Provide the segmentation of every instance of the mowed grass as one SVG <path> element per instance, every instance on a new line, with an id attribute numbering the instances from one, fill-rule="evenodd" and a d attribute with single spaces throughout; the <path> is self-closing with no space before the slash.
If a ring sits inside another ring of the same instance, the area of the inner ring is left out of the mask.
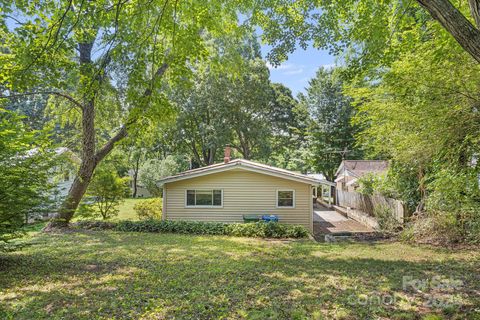
<path id="1" fill-rule="evenodd" d="M 277 319 L 469 319 L 480 318 L 479 276 L 480 264 L 478 251 L 466 250 L 456 252 L 396 243 L 359 244 L 321 244 L 308 241 L 275 241 L 228 237 L 130 233 L 93 231 L 52 235 L 38 234 L 29 239 L 22 251 L 0 254 L 0 319 Z M 402 280 L 404 276 L 419 280 L 448 279 L 462 282 L 453 289 L 425 289 L 421 291 L 402 290 Z M 437 307 L 431 303 L 433 298 L 444 302 Z"/>
<path id="2" fill-rule="evenodd" d="M 138 218 L 137 214 L 134 209 L 135 204 L 136 204 L 147 199 L 145 198 L 130 198 L 123 200 L 118 207 L 119 212 L 118 216 L 114 217 L 113 220 L 138 220 Z"/>
<path id="3" fill-rule="evenodd" d="M 117 208 L 119 211 L 118 215 L 111 218 L 111 221 L 129 220 L 134 221 L 139 220 L 136 212 L 134 209 L 135 204 L 146 200 L 153 199 L 151 198 L 128 198 L 121 201 Z M 99 216 L 94 219 L 98 220 L 101 220 L 101 216 Z M 74 218 L 73 221 L 78 221 L 78 218 Z M 88 220 L 93 220 L 92 218 L 88 218 Z"/>

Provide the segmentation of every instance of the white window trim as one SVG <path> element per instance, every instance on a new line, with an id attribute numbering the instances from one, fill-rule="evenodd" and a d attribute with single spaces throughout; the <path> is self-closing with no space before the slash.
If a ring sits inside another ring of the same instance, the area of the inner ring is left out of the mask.
<path id="1" fill-rule="evenodd" d="M 224 200 L 224 193 L 222 188 L 216 188 L 208 187 L 204 188 L 200 187 L 196 187 L 192 188 L 189 188 L 185 189 L 184 194 L 184 207 L 187 208 L 223 208 Z M 190 190 L 195 190 L 193 191 L 202 190 L 213 190 L 220 190 L 221 192 L 221 204 L 220 206 L 212 205 L 188 205 L 187 202 L 187 191 Z"/>
<path id="2" fill-rule="evenodd" d="M 278 209 L 294 209 L 296 204 L 296 194 L 294 189 L 277 189 L 276 192 L 276 198 L 275 207 Z M 280 191 L 286 191 L 293 192 L 293 201 L 292 206 L 278 206 L 278 195 Z"/>

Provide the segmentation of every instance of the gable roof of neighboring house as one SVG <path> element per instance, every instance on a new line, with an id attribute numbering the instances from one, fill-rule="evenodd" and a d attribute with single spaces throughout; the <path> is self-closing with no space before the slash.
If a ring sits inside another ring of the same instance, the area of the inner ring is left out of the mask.
<path id="1" fill-rule="evenodd" d="M 74 152 L 70 149 L 66 147 L 59 147 L 49 151 L 54 153 L 56 157 L 65 156 L 66 156 L 67 159 L 76 164 L 79 165 L 81 164 L 81 158 Z M 38 148 L 34 148 L 27 151 L 27 154 L 23 157 L 32 157 L 38 154 L 39 153 L 39 149 Z"/>
<path id="2" fill-rule="evenodd" d="M 251 161 L 243 159 L 237 159 L 224 163 L 220 163 L 196 169 L 190 170 L 168 177 L 164 178 L 159 181 L 160 184 L 183 180 L 206 175 L 231 170 L 236 169 L 240 169 L 244 170 L 282 178 L 294 181 L 301 182 L 313 185 L 327 184 L 328 185 L 334 185 L 333 183 L 326 180 L 322 180 L 302 174 L 287 170 Z"/>
<path id="3" fill-rule="evenodd" d="M 66 155 L 69 160 L 78 165 L 82 164 L 81 163 L 81 159 L 78 155 L 68 148 L 66 147 L 58 147 L 60 148 L 56 148 L 54 151 L 57 156 Z"/>
<path id="4" fill-rule="evenodd" d="M 355 178 L 359 178 L 368 173 L 381 173 L 387 171 L 389 165 L 388 161 L 382 160 L 343 160 L 336 172 L 337 180 L 345 175 L 346 176 L 350 176 Z"/>

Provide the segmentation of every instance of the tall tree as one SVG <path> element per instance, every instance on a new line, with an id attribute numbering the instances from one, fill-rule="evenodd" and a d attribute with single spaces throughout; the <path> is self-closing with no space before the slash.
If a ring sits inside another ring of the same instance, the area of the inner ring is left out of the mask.
<path id="1" fill-rule="evenodd" d="M 313 165 L 315 169 L 324 174 L 327 179 L 333 180 L 335 172 L 342 159 L 342 153 L 346 152 L 351 159 L 360 156 L 361 152 L 356 148 L 354 136 L 358 130 L 351 122 L 354 111 L 352 104 L 352 99 L 343 93 L 343 83 L 339 69 L 326 69 L 322 67 L 316 72 L 315 78 L 309 81 L 309 84 L 306 90 L 306 95 L 302 97 L 301 102 L 306 105 L 312 116 L 313 120 L 310 128 L 311 140 L 311 146 L 313 150 Z"/>
<path id="2" fill-rule="evenodd" d="M 195 80 L 192 85 L 174 90 L 175 99 L 179 107 L 176 131 L 178 144 L 190 153 L 197 165 L 202 166 L 211 164 L 223 158 L 223 149 L 226 144 L 231 144 L 244 159 L 265 159 L 270 150 L 270 138 L 272 131 L 272 101 L 273 97 L 269 74 L 265 61 L 261 59 L 259 45 L 254 36 L 247 35 L 241 39 L 225 37 L 211 40 L 215 47 L 215 59 L 222 61 L 236 58 L 236 68 L 232 70 L 226 70 L 222 68 L 215 68 L 209 63 L 199 63 L 195 65 Z"/>
<path id="3" fill-rule="evenodd" d="M 207 30 L 214 35 L 218 33 L 235 32 L 237 21 L 235 8 L 219 1 L 184 2 L 155 0 L 117 1 L 100 0 L 96 1 L 81 1 L 37 2 L 33 5 L 22 1 L 2 2 L 1 29 L 4 36 L 2 61 L 4 66 L 1 75 L 3 91 L 1 95 L 8 98 L 37 94 L 51 96 L 54 112 L 63 116 L 68 115 L 81 131 L 81 166 L 66 199 L 49 227 L 64 227 L 70 221 L 91 180 L 94 170 L 119 141 L 126 137 L 129 131 L 136 130 L 137 123 L 142 119 L 142 124 L 161 121 L 169 102 L 163 89 L 165 81 L 179 81 L 190 74 L 187 62 L 201 59 L 207 55 L 203 34 Z M 10 16 L 18 17 L 14 22 Z"/>
<path id="4" fill-rule="evenodd" d="M 268 142 L 271 136 L 271 131 L 269 122 L 270 118 L 269 102 L 272 98 L 272 93 L 269 80 L 269 73 L 265 63 L 261 58 L 247 61 L 244 73 L 237 79 L 227 80 L 230 85 L 230 90 L 224 101 L 226 109 L 225 114 L 234 133 L 235 139 L 232 145 L 245 159 L 265 159 L 270 151 Z"/>
<path id="5" fill-rule="evenodd" d="M 225 94 L 226 88 L 221 83 L 218 76 L 213 73 L 208 65 L 199 65 L 196 71 L 196 79 L 192 86 L 186 87 L 176 91 L 175 95 L 179 108 L 175 130 L 177 143 L 187 152 L 198 166 L 204 166 L 212 164 L 217 160 L 218 156 L 217 152 L 226 144 L 230 143 L 232 139 L 231 132 L 231 128 L 225 120 L 223 111 L 222 98 Z"/>
<path id="6" fill-rule="evenodd" d="M 274 165 L 284 168 L 305 173 L 311 169 L 308 162 L 308 148 L 307 133 L 311 120 L 305 104 L 301 104 L 294 98 L 290 89 L 279 83 L 272 83 L 273 95 L 270 110 L 270 119 L 272 131 L 271 144 L 272 153 L 268 163 Z"/>
<path id="7" fill-rule="evenodd" d="M 383 154 L 393 161 L 384 186 L 379 190 L 391 197 L 401 198 L 411 209 L 421 212 L 425 211 L 431 217 L 439 217 L 439 224 L 431 224 L 437 226 L 446 221 L 450 233 L 458 232 L 464 236 L 472 237 L 478 241 L 478 226 L 480 226 L 480 189 L 478 185 L 480 169 L 477 159 L 479 153 L 480 129 L 479 101 L 480 65 L 458 46 L 451 37 L 445 35 L 433 38 L 420 44 L 416 50 L 402 54 L 401 58 L 394 62 L 379 82 L 350 87 L 349 92 L 359 103 L 355 121 L 364 129 L 357 137 L 374 154 Z"/>

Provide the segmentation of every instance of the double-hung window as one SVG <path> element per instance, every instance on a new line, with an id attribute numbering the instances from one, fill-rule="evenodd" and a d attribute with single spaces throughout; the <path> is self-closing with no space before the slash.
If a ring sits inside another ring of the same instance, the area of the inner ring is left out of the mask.
<path id="1" fill-rule="evenodd" d="M 294 208 L 295 206 L 295 191 L 293 190 L 277 190 L 277 207 L 280 208 Z"/>
<path id="2" fill-rule="evenodd" d="M 223 191 L 220 189 L 187 189 L 186 192 L 186 207 L 222 207 L 223 203 Z"/>

